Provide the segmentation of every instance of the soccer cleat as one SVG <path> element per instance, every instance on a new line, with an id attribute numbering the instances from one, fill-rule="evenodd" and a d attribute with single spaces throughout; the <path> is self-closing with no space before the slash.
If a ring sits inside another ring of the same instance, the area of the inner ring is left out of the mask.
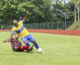
<path id="1" fill-rule="evenodd" d="M 28 51 L 27 49 L 27 52 L 31 52 L 33 50 L 32 46 Z"/>
<path id="2" fill-rule="evenodd" d="M 42 51 L 43 53 L 42 48 L 41 48 L 37 49 L 38 54 L 39 53 L 42 53 Z"/>

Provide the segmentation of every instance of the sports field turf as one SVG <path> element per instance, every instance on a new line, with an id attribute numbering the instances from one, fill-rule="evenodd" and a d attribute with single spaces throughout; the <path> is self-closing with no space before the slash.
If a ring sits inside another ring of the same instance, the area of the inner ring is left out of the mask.
<path id="1" fill-rule="evenodd" d="M 9 34 L 11 33 L 7 32 L 0 32 L 0 65 L 80 65 L 80 36 L 73 36 L 59 35 L 49 34 L 35 33 L 31 33 L 35 38 L 40 46 L 41 47 L 42 47 L 45 53 L 43 54 L 39 54 L 37 53 L 35 47 L 32 53 L 22 52 L 18 53 L 20 52 L 13 52 L 11 48 L 10 43 L 3 43 L 2 41 L 9 38 Z"/>

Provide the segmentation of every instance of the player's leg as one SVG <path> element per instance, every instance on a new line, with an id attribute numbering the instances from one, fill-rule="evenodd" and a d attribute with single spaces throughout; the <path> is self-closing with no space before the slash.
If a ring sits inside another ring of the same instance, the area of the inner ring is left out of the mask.
<path id="1" fill-rule="evenodd" d="M 31 48 L 28 46 L 22 46 L 21 48 L 24 50 L 29 50 Z"/>
<path id="2" fill-rule="evenodd" d="M 30 45 L 28 41 L 27 38 L 24 37 L 24 38 L 21 39 L 26 46 L 23 47 L 24 50 L 27 50 L 27 52 L 29 52 L 32 51 L 33 49 L 32 47 L 30 47 Z M 28 46 L 28 47 L 25 47 Z M 28 48 L 29 47 L 29 48 Z"/>
<path id="3" fill-rule="evenodd" d="M 41 47 L 40 49 L 38 44 L 32 36 L 32 35 L 29 34 L 27 37 L 28 41 L 32 42 L 37 50 L 38 52 L 42 52 L 42 48 Z"/>
<path id="4" fill-rule="evenodd" d="M 29 47 L 29 46 L 22 46 L 18 47 L 15 47 L 15 50 L 13 51 L 20 52 L 26 50 L 28 52 L 32 51 L 34 49 Z"/>
<path id="5" fill-rule="evenodd" d="M 30 35 L 26 36 L 27 40 L 32 43 L 33 43 L 36 49 L 40 48 L 39 47 L 39 46 L 35 40 L 32 36 L 33 35 L 28 34 Z"/>
<path id="6" fill-rule="evenodd" d="M 34 49 L 28 46 L 21 46 L 21 49 L 26 50 L 28 52 L 32 51 Z"/>
<path id="7" fill-rule="evenodd" d="M 25 37 L 21 39 L 26 46 L 30 46 L 30 45 L 27 39 Z"/>
<path id="8" fill-rule="evenodd" d="M 14 50 L 12 51 L 19 52 L 25 51 L 20 47 L 14 47 Z"/>
<path id="9" fill-rule="evenodd" d="M 42 53 L 42 48 L 39 48 L 39 47 L 36 41 L 35 40 L 31 42 L 36 46 L 34 47 L 36 47 L 38 52 L 41 53 Z"/>
<path id="10" fill-rule="evenodd" d="M 32 42 L 34 44 L 36 49 L 39 49 L 39 45 L 38 44 L 35 40 L 29 39 L 31 43 Z"/>

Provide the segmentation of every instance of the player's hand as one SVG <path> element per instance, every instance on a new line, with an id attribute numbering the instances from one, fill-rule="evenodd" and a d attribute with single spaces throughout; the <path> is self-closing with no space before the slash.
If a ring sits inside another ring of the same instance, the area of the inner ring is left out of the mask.
<path id="1" fill-rule="evenodd" d="M 9 41 L 5 40 L 3 42 L 5 43 Z"/>
<path id="2" fill-rule="evenodd" d="M 16 50 L 20 48 L 16 46 L 15 47 Z"/>
<path id="3" fill-rule="evenodd" d="M 29 10 L 26 10 L 26 14 L 29 14 Z"/>

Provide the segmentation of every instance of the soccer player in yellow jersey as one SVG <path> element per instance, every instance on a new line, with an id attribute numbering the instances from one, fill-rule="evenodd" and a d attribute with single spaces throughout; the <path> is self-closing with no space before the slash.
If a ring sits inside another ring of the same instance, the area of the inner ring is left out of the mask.
<path id="1" fill-rule="evenodd" d="M 24 26 L 23 24 L 26 20 L 27 15 L 29 14 L 29 10 L 27 10 L 26 13 L 26 15 L 25 15 L 23 20 L 20 20 L 18 23 L 17 20 L 13 20 L 13 22 L 14 28 L 13 26 L 10 37 L 10 40 L 13 36 L 15 32 L 21 39 L 26 46 L 30 46 L 29 42 L 32 42 L 35 46 L 37 50 L 37 51 L 41 53 L 42 52 L 42 48 L 39 48 L 39 47 L 36 41 L 35 40 L 27 30 Z"/>

